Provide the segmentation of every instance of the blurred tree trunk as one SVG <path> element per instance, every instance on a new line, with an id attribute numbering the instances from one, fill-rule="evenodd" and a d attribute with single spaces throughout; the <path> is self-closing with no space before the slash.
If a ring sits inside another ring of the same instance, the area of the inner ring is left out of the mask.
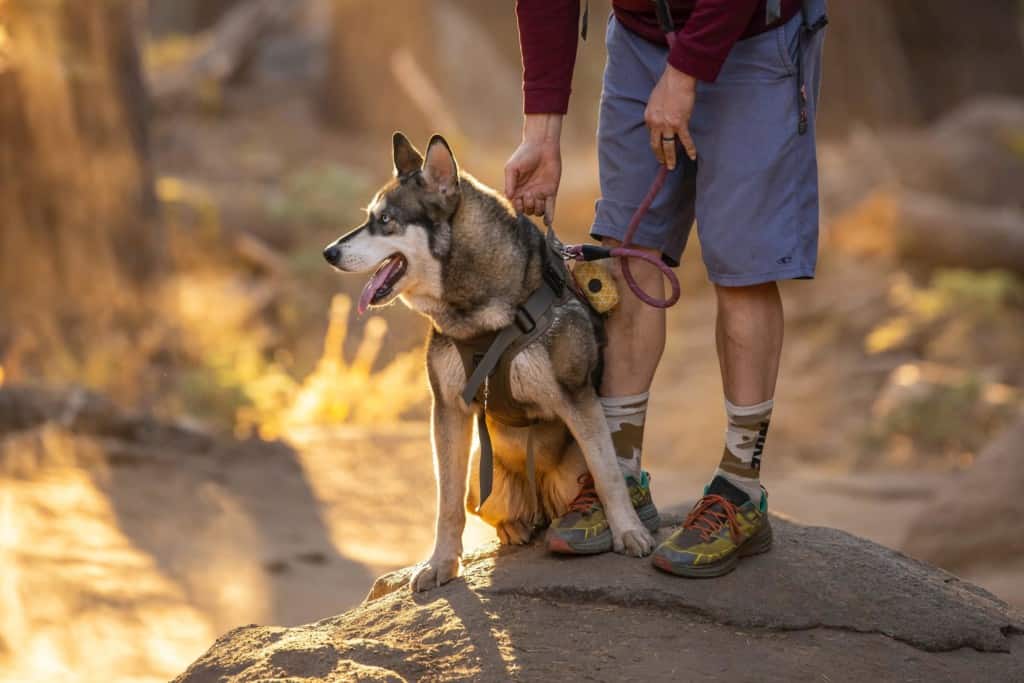
<path id="1" fill-rule="evenodd" d="M 435 0 L 427 4 L 403 0 L 374 8 L 372 13 L 355 0 L 331 0 L 333 10 L 326 82 L 323 89 L 326 116 L 330 125 L 379 133 L 402 128 L 418 141 L 436 130 L 456 139 L 462 135 L 476 141 L 484 140 L 495 148 L 511 148 L 518 140 L 522 112 L 521 65 L 514 3 L 483 3 L 472 0 Z M 564 129 L 568 139 L 588 146 L 592 142 L 604 64 L 604 34 L 610 0 L 590 0 L 589 40 L 581 45 L 573 82 L 574 99 Z"/>
<path id="2" fill-rule="evenodd" d="M 818 126 L 823 135 L 845 133 L 850 124 L 858 121 L 869 125 L 919 122 L 921 116 L 910 79 L 910 69 L 907 56 L 899 42 L 890 0 L 862 0 L 856 3 L 832 2 L 829 6 L 829 24 L 825 39 L 824 69 L 822 87 L 822 106 L 819 112 Z"/>
<path id="3" fill-rule="evenodd" d="M 984 94 L 1024 94 L 1024 47 L 1020 33 L 1021 8 L 1017 0 L 998 0 L 969 4 L 953 0 L 861 0 L 855 3 L 838 1 L 829 3 L 830 25 L 826 39 L 823 89 L 820 128 L 824 135 L 844 134 L 852 123 L 860 122 L 875 128 L 929 122 L 972 96 Z"/>
<path id="4" fill-rule="evenodd" d="M 433 4 L 414 0 L 395 0 L 370 6 L 357 0 L 333 0 L 326 80 L 323 92 L 326 115 L 329 123 L 340 127 L 368 130 L 404 130 L 418 141 L 428 135 L 432 127 L 415 105 L 410 103 L 406 88 L 396 75 L 395 55 L 413 55 L 421 77 L 428 79 L 427 88 L 436 86 L 436 53 Z"/>
<path id="5" fill-rule="evenodd" d="M 148 0 L 147 24 L 150 31 L 154 36 L 161 37 L 176 34 L 193 34 L 211 28 L 225 13 L 243 0 Z"/>
<path id="6" fill-rule="evenodd" d="M 136 41 L 135 3 L 130 0 L 10 0 L 0 5 L 0 23 L 10 40 L 0 44 L 0 216 L 0 363 L 11 345 L 40 349 L 62 343 L 62 334 L 70 326 L 78 332 L 117 315 L 119 302 L 157 265 L 160 251 L 155 230 L 144 221 L 155 205 L 148 156 L 145 89 Z"/>
<path id="7" fill-rule="evenodd" d="M 896 19 L 898 37 L 908 57 L 911 78 L 922 114 L 928 120 L 934 119 L 971 96 L 983 94 L 1001 94 L 1024 95 L 1024 44 L 1021 33 L 1022 4 L 1017 0 L 987 0 L 983 2 L 965 3 L 960 0 L 901 0 L 897 2 L 888 0 Z"/>

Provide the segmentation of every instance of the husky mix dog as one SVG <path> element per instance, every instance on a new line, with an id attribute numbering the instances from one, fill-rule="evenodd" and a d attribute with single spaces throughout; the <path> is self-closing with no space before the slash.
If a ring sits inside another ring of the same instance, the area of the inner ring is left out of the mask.
<path id="1" fill-rule="evenodd" d="M 465 403 L 461 395 L 468 376 L 455 344 L 513 324 L 516 309 L 542 284 L 541 257 L 548 244 L 540 230 L 514 210 L 506 199 L 459 169 L 448 143 L 437 134 L 430 140 L 424 158 L 402 133 L 393 135 L 394 177 L 378 191 L 367 209 L 367 220 L 328 246 L 323 253 L 329 264 L 346 273 L 373 272 L 359 299 L 358 310 L 389 304 L 397 298 L 432 321 L 425 360 L 432 394 L 432 435 L 438 498 L 434 548 L 430 557 L 417 568 L 410 585 L 415 592 L 441 585 L 458 575 L 466 510 L 477 512 L 479 497 L 479 449 L 472 446 L 475 405 Z M 595 388 L 603 335 L 601 320 L 574 296 L 556 305 L 552 326 L 515 356 L 510 369 L 511 394 L 538 422 L 533 428 L 537 491 L 528 490 L 526 470 L 526 429 L 510 428 L 488 418 L 494 453 L 493 490 L 478 513 L 495 528 L 502 543 L 528 543 L 538 519 L 550 520 L 564 514 L 579 490 L 578 478 L 589 470 L 606 510 L 616 551 L 642 557 L 651 551 L 654 541 L 633 510 Z"/>

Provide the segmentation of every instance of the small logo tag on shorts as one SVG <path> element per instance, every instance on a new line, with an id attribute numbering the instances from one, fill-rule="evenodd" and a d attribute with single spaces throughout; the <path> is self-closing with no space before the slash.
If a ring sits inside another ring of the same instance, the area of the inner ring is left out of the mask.
<path id="1" fill-rule="evenodd" d="M 782 265 L 789 264 L 792 260 L 792 256 L 785 256 L 779 259 L 778 258 L 777 263 Z"/>

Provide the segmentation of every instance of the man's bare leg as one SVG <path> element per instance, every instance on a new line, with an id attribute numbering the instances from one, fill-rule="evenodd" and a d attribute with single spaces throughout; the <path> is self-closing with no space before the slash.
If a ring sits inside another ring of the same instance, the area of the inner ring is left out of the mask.
<path id="1" fill-rule="evenodd" d="M 716 324 L 716 341 L 725 397 L 736 405 L 748 405 L 771 399 L 774 395 L 783 340 L 783 307 L 776 282 L 745 287 L 730 287 L 716 286 L 718 309 Z"/>
<path id="2" fill-rule="evenodd" d="M 608 342 L 604 356 L 604 368 L 600 392 L 601 396 L 622 396 L 648 392 L 665 346 L 666 318 L 664 309 L 650 307 L 635 296 L 622 275 L 620 259 L 610 259 L 610 269 L 616 281 L 620 300 L 606 320 Z M 630 263 L 631 273 L 644 291 L 658 299 L 664 296 L 663 274 L 652 265 L 639 259 L 632 259 Z M 619 246 L 618 240 L 602 239 L 603 244 L 610 247 Z M 654 255 L 660 255 L 657 250 L 641 249 Z"/>
<path id="3" fill-rule="evenodd" d="M 679 576 L 707 578 L 722 575 L 732 570 L 742 557 L 768 551 L 772 543 L 772 532 L 759 479 L 760 459 L 770 420 L 783 336 L 783 311 L 776 283 L 742 287 L 715 286 L 718 300 L 716 339 L 728 419 L 723 456 L 711 482 L 683 525 L 658 546 L 651 562 L 660 569 Z"/>
<path id="4" fill-rule="evenodd" d="M 599 393 L 615 446 L 617 456 L 624 473 L 640 479 L 642 438 L 650 386 L 664 350 L 666 331 L 666 315 L 664 309 L 650 307 L 635 296 L 622 275 L 620 259 L 611 259 L 610 264 L 619 294 L 619 303 L 607 318 L 606 329 L 608 340 L 604 355 L 603 375 Z M 645 261 L 634 259 L 630 263 L 631 271 L 637 282 L 645 292 L 656 297 L 664 297 L 664 281 L 660 271 Z M 604 239 L 605 246 L 618 246 L 619 241 Z M 657 250 L 643 250 L 655 255 L 660 256 Z"/>
<path id="5" fill-rule="evenodd" d="M 764 444 L 770 420 L 782 346 L 784 321 L 782 303 L 776 283 L 769 283 L 744 287 L 716 287 L 718 310 L 716 325 L 716 342 L 723 384 L 728 422 L 722 459 L 716 473 L 747 494 L 755 504 L 760 502 L 760 466 Z"/>

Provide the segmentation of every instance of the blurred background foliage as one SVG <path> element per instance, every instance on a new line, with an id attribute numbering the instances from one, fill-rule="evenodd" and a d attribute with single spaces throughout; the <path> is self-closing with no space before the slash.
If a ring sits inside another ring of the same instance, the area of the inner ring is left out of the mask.
<path id="1" fill-rule="evenodd" d="M 465 167 L 493 178 L 516 141 L 519 120 L 518 53 L 512 3 L 499 7 L 461 0 L 427 3 L 398 0 L 373 8 L 343 0 L 229 0 L 33 2 L 9 0 L 2 5 L 0 120 L 4 137 L 0 201 L 5 219 L 0 256 L 0 363 L 7 381 L 79 384 L 104 391 L 127 405 L 220 428 L 278 434 L 285 416 L 331 371 L 341 378 L 354 371 L 341 360 L 372 344 L 360 362 L 376 373 L 414 345 L 418 323 L 388 312 L 383 319 L 397 331 L 360 340 L 366 324 L 329 298 L 338 284 L 318 260 L 317 248 L 358 219 L 359 207 L 388 169 L 380 140 L 399 127 L 420 140 L 441 129 L 453 140 Z M 1019 382 L 1020 320 L 1022 129 L 1018 96 L 1023 90 L 1020 3 L 1002 0 L 963 11 L 957 3 L 866 2 L 832 8 L 821 119 L 825 207 L 836 228 L 826 233 L 824 262 L 834 250 L 889 272 L 862 347 L 864 355 L 914 358 Z M 590 40 L 582 43 L 566 135 L 566 169 L 559 219 L 573 238 L 586 226 L 595 189 L 593 135 L 603 59 L 601 27 L 608 3 L 592 4 Z M 381 415 L 334 408 L 301 411 L 341 422 Z M 322 347 L 326 309 L 343 331 Z M 392 419 L 421 414 L 398 399 Z M 381 384 L 360 366 L 365 395 Z M 899 420 L 899 433 L 919 434 L 913 420 Z M 861 431 L 896 430 L 871 424 Z"/>
<path id="2" fill-rule="evenodd" d="M 361 208 L 388 169 L 385 141 L 391 130 L 403 129 L 416 140 L 444 130 L 466 167 L 485 179 L 499 179 L 504 158 L 516 143 L 520 118 L 519 60 L 513 7 L 452 0 L 432 4 L 399 0 L 373 8 L 347 0 L 159 0 L 7 1 L 0 5 L 0 111 L 3 231 L 0 240 L 0 364 L 5 382 L 90 387 L 128 407 L 238 435 L 280 436 L 292 421 L 331 423 L 422 420 L 427 397 L 414 364 L 423 322 L 393 309 L 372 319 L 355 319 L 347 303 L 359 283 L 335 277 L 320 261 L 319 247 L 359 220 Z M 999 0 L 966 11 L 957 3 L 870 2 L 832 7 L 821 117 L 824 229 L 822 278 L 812 299 L 855 296 L 850 321 L 826 313 L 806 339 L 843 347 L 842 356 L 866 369 L 856 378 L 859 394 L 832 410 L 861 416 L 843 428 L 840 448 L 862 466 L 930 458 L 943 467 L 968 463 L 1020 404 L 1024 185 L 1021 14 L 1017 0 Z M 582 238 L 596 191 L 593 138 L 603 60 L 601 25 L 609 5 L 596 1 L 590 11 L 590 40 L 581 43 L 565 143 L 566 171 L 559 207 L 559 228 L 569 238 Z M 687 267 L 690 297 L 703 298 L 698 268 Z"/>
<path id="3" fill-rule="evenodd" d="M 38 404 L 25 398 L 37 390 L 48 430 L 31 449 L 18 440 L 2 453 L 76 452 L 94 475 L 96 452 L 121 463 L 138 455 L 69 445 L 70 414 L 92 405 L 82 388 L 110 398 L 94 419 L 118 425 L 97 430 L 108 439 L 139 413 L 216 438 L 282 440 L 295 446 L 298 468 L 275 470 L 276 484 L 309 475 L 302 492 L 309 529 L 324 515 L 333 546 L 380 569 L 410 560 L 408 536 L 430 513 L 430 467 L 424 423 L 430 405 L 421 365 L 424 322 L 397 306 L 359 319 L 350 303 L 363 283 L 331 272 L 321 261 L 321 247 L 359 221 L 373 190 L 390 174 L 390 133 L 399 128 L 419 142 L 440 131 L 452 142 L 463 168 L 499 187 L 503 163 L 518 142 L 521 122 L 520 67 L 513 2 L 294 0 L 0 0 L 0 409 L 0 439 Z M 913 495 L 924 501 L 940 485 L 984 471 L 997 435 L 1021 420 L 1024 363 L 1024 9 L 1018 0 L 980 2 L 832 1 L 820 118 L 823 221 L 820 273 L 816 282 L 784 285 L 789 325 L 771 459 L 777 482 L 796 470 L 837 476 L 936 474 Z M 720 447 L 717 368 L 711 347 L 713 305 L 695 243 L 681 271 L 685 299 L 670 315 L 670 344 L 655 391 L 648 449 L 662 482 L 708 465 L 700 458 Z M 609 2 L 590 0 L 590 39 L 580 45 L 563 149 L 565 167 L 556 226 L 564 239 L 584 240 L 598 190 L 594 134 L 604 57 L 603 28 Z M 244 506 L 225 492 L 227 459 L 210 465 L 208 506 L 250 534 L 259 501 L 286 494 L 259 489 Z M 87 496 L 59 498 L 99 508 L 110 494 L 123 530 L 145 515 L 104 488 L 118 476 L 115 468 Z M 0 488 L 0 553 L 20 551 L 4 501 L 27 500 Z M 22 642 L 31 621 L 0 620 L 0 642 Z M 293 603 L 288 577 L 260 568 L 265 547 L 253 541 L 256 565 Z M 407 511 L 353 516 L 351 500 L 368 509 L 404 499 Z M 225 620 L 262 588 L 210 609 Z M 150 527 L 139 524 L 135 542 L 158 557 L 165 546 L 150 542 Z M 1018 502 L 1024 467 L 998 479 Z M 188 472 L 196 449 L 175 443 L 174 462 Z M 299 619 L 270 603 L 251 619 Z M 139 664 L 139 671 L 172 673 L 183 657 L 168 655 L 173 664 Z M 416 436 L 408 461 L 393 440 L 404 430 Z M 44 647 L 25 671 L 52 675 Z M 170 500 L 160 510 L 175 521 L 185 506 Z M 970 548 L 956 557 L 986 557 L 986 549 Z M 164 562 L 161 571 L 178 578 L 179 564 Z M 415 497 L 395 482 L 414 481 Z"/>

